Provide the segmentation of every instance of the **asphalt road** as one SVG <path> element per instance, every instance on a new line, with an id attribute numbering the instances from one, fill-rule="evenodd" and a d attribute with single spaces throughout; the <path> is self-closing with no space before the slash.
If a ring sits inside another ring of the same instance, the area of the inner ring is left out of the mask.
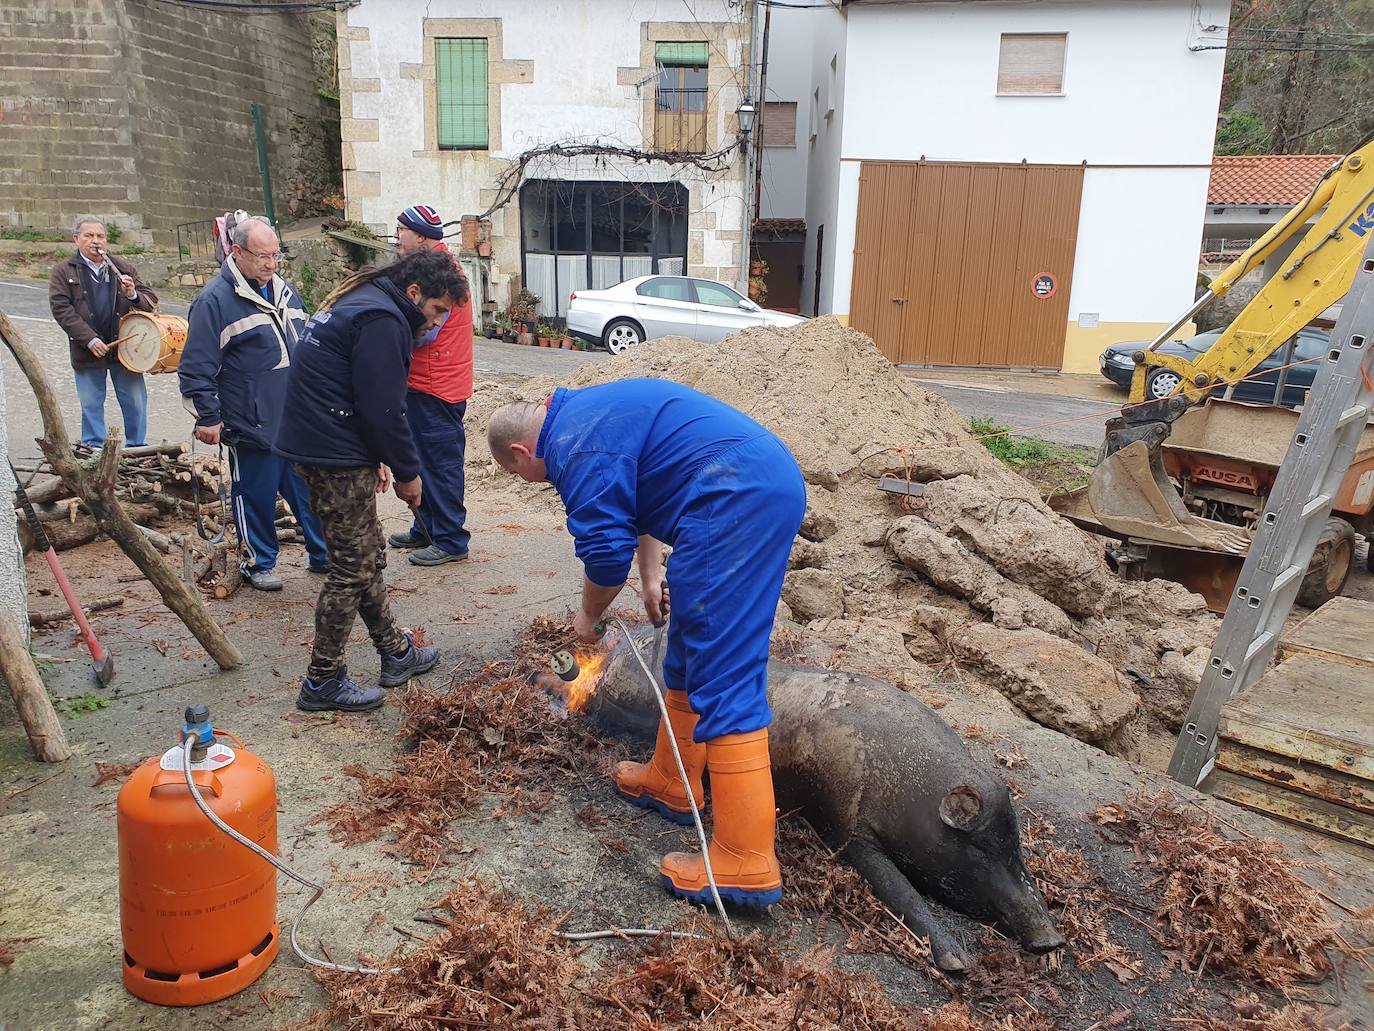
<path id="1" fill-rule="evenodd" d="M 943 396 L 962 414 L 969 418 L 986 416 L 1025 435 L 1040 437 L 1062 445 L 1096 447 L 1102 443 L 1105 420 L 1120 411 L 1120 404 L 1060 395 L 956 384 L 935 380 L 918 380 L 922 386 Z"/>
<path id="2" fill-rule="evenodd" d="M 986 416 L 1025 433 L 1063 444 L 1094 447 L 1101 442 L 1104 420 L 1117 409 L 1115 405 L 1091 399 L 922 379 L 921 384 L 947 398 L 965 417 Z M 79 415 L 65 337 L 50 317 L 45 283 L 0 277 L 0 306 L 39 355 L 68 414 L 68 436 L 79 434 Z M 474 350 L 474 364 L 478 373 L 561 377 L 584 364 L 606 360 L 605 352 L 579 352 L 525 347 L 478 338 Z M 3 364 L 11 452 L 20 459 L 39 455 L 33 439 L 42 431 L 37 409 L 26 383 L 7 351 Z M 191 418 L 182 406 L 175 375 L 147 376 L 149 395 L 149 441 L 188 439 Z M 107 397 L 107 420 L 117 423 L 119 416 L 112 388 Z M 164 311 L 185 316 L 189 305 L 170 301 L 161 306 Z"/>

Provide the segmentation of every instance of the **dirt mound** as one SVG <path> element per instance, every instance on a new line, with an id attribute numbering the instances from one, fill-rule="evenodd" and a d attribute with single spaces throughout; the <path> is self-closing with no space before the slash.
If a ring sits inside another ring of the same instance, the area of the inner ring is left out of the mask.
<path id="1" fill-rule="evenodd" d="M 802 625 L 872 619 L 900 628 L 916 661 L 937 664 L 951 657 L 953 639 L 970 625 L 992 621 L 957 658 L 980 688 L 1005 692 L 1032 717 L 1095 743 L 1123 740 L 1122 721 L 1138 720 L 1135 687 L 1146 685 L 1145 712 L 1176 721 L 1196 685 L 1197 662 L 1188 658 L 1215 632 L 1200 600 L 1170 583 L 1126 584 L 1107 570 L 1099 543 L 1052 512 L 1029 482 L 1000 463 L 971 435 L 967 423 L 946 401 L 895 369 L 867 337 L 828 318 L 790 329 L 754 328 L 714 346 L 671 337 L 579 370 L 565 386 L 582 387 L 632 377 L 668 378 L 716 397 L 751 416 L 781 437 L 796 455 L 808 485 L 808 508 L 784 591 L 785 605 Z M 484 437 L 490 413 L 508 400 L 542 400 L 558 383 L 533 378 L 518 385 L 481 384 L 470 405 L 469 481 L 474 488 L 557 511 L 559 499 L 545 486 L 526 485 L 493 467 Z M 1027 629 L 1073 645 L 1055 648 L 1055 679 L 1041 693 L 1014 689 L 998 656 L 997 637 L 1005 634 L 1008 653 Z M 1026 696 L 1071 691 L 1076 651 L 1081 651 L 1082 681 L 1098 685 L 1123 673 L 1109 706 L 1048 699 L 1042 712 Z M 888 472 L 927 484 L 923 498 L 902 498 L 877 490 L 877 479 Z"/>

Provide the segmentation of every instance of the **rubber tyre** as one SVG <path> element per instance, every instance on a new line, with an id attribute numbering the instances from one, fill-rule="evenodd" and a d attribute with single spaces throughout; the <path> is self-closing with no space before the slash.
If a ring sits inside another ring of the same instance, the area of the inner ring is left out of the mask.
<path id="1" fill-rule="evenodd" d="M 1318 541 L 1315 553 L 1320 563 L 1307 573 L 1297 596 L 1297 603 L 1313 610 L 1342 593 L 1353 564 L 1355 544 L 1354 528 L 1345 520 L 1333 517 L 1328 520 Z"/>
<path id="2" fill-rule="evenodd" d="M 1374 574 L 1374 535 L 1367 538 L 1366 570 Z"/>
<path id="3" fill-rule="evenodd" d="M 1175 371 L 1165 368 L 1158 368 L 1147 376 L 1145 392 L 1148 400 L 1159 400 L 1172 395 L 1182 381 L 1182 377 Z"/>
<path id="4" fill-rule="evenodd" d="M 644 332 L 640 326 L 632 320 L 627 318 L 620 318 L 611 322 L 603 332 L 603 344 L 608 352 L 614 355 L 621 355 L 632 346 L 642 343 L 645 338 Z"/>

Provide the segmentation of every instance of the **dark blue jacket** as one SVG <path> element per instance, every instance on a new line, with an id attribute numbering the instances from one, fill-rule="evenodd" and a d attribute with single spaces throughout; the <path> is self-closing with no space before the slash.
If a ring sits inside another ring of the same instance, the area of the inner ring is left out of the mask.
<path id="1" fill-rule="evenodd" d="M 315 315 L 306 325 L 290 374 L 285 413 L 273 450 L 279 455 L 301 464 L 350 468 L 388 464 L 399 481 L 411 480 L 420 473 L 415 444 L 406 417 L 407 380 L 416 333 L 426 323 L 424 314 L 403 292 L 386 280 L 378 280 L 347 293 L 328 310 Z"/>
<path id="2" fill-rule="evenodd" d="M 770 434 L 767 429 L 737 410 L 709 396 L 667 380 L 632 379 L 576 390 L 559 388 L 552 396 L 537 445 L 537 455 L 546 462 L 547 476 L 564 502 L 569 530 L 588 579 L 602 586 L 621 585 L 629 574 L 640 534 L 673 545 L 684 514 L 696 496 L 692 482 L 703 465 L 735 445 Z"/>
<path id="3" fill-rule="evenodd" d="M 197 427 L 224 423 L 224 443 L 271 450 L 283 409 L 290 367 L 307 315 L 296 293 L 281 277 L 274 276 L 269 287 L 274 297 L 270 302 L 245 279 L 231 259 L 224 261 L 220 275 L 202 289 L 191 306 L 187 339 L 178 367 L 180 390 L 187 408 L 195 415 Z"/>

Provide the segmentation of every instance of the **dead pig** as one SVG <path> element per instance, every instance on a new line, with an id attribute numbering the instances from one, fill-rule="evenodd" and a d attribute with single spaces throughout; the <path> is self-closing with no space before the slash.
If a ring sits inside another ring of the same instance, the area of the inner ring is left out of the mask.
<path id="1" fill-rule="evenodd" d="M 937 966 L 953 972 L 968 967 L 968 956 L 930 911 L 923 895 L 1004 930 L 1030 952 L 1045 953 L 1064 944 L 1022 859 L 1019 826 L 1007 787 L 973 760 L 958 735 L 921 702 L 893 685 L 873 678 L 770 662 L 769 698 L 775 717 L 769 733 L 772 765 L 780 807 L 803 810 L 837 852 L 869 881 L 878 896 L 919 935 L 929 938 Z M 660 711 L 638 663 L 623 644 L 612 652 L 583 714 L 609 734 L 652 743 Z"/>

